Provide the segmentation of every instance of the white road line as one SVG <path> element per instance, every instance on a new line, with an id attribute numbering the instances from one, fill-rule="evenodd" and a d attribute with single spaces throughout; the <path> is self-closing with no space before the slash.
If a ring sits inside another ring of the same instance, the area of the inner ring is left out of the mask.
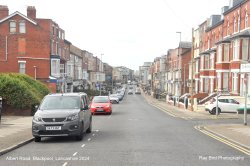
<path id="1" fill-rule="evenodd" d="M 91 138 L 89 138 L 88 141 L 91 141 Z"/>
<path id="2" fill-rule="evenodd" d="M 99 130 L 96 130 L 96 132 L 99 132 Z"/>
<path id="3" fill-rule="evenodd" d="M 92 134 L 92 136 L 95 136 L 95 134 Z"/>
<path id="4" fill-rule="evenodd" d="M 72 155 L 75 156 L 76 156 L 78 152 L 76 152 Z"/>
<path id="5" fill-rule="evenodd" d="M 66 166 L 67 164 L 67 162 L 66 162 L 61 166 Z"/>
<path id="6" fill-rule="evenodd" d="M 84 143 L 81 147 L 83 148 L 84 146 L 85 148 L 85 144 Z"/>

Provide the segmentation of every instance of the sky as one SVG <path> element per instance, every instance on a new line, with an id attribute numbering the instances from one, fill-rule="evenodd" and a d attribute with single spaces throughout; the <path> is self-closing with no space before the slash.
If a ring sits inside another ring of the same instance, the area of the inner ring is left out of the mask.
<path id="1" fill-rule="evenodd" d="M 229 5 L 229 0 L 139 0 L 51 0 L 0 0 L 0 5 L 7 5 L 9 9 L 9 14 L 18 11 L 26 15 L 27 6 L 35 6 L 37 18 L 49 18 L 56 22 L 65 32 L 65 38 L 80 49 L 90 52 L 112 66 L 124 66 L 134 70 L 139 70 L 139 66 L 142 66 L 144 62 L 153 62 L 155 58 L 166 54 L 169 49 L 177 48 L 180 40 L 180 34 L 175 32 L 181 32 L 181 41 L 191 41 L 192 28 L 196 29 L 203 22 L 213 14 L 221 14 L 221 7 Z"/>

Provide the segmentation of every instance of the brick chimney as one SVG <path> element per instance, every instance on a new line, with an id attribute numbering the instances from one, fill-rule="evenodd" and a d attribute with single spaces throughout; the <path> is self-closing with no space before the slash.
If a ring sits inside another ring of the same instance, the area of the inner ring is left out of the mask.
<path id="1" fill-rule="evenodd" d="M 0 6 L 0 20 L 8 16 L 9 14 L 9 10 L 7 6 L 1 5 Z"/>
<path id="2" fill-rule="evenodd" d="M 34 6 L 28 6 L 27 9 L 27 17 L 32 18 L 30 19 L 36 20 L 36 10 Z"/>

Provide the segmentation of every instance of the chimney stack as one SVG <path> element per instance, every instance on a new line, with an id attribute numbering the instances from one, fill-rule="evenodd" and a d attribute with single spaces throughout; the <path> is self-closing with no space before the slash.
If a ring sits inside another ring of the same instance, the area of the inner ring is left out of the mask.
<path id="1" fill-rule="evenodd" d="M 32 18 L 30 19 L 36 20 L 36 10 L 34 6 L 28 6 L 27 9 L 27 17 Z"/>
<path id="2" fill-rule="evenodd" d="M 1 5 L 0 6 L 0 20 L 8 16 L 9 14 L 9 10 L 7 6 Z"/>

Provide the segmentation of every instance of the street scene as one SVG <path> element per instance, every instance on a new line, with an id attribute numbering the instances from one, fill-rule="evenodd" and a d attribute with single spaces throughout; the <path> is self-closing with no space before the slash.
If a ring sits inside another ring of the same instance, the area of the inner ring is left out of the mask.
<path id="1" fill-rule="evenodd" d="M 27 166 L 54 165 L 62 166 L 79 165 L 108 166 L 113 165 L 130 166 L 192 166 L 196 165 L 235 166 L 248 166 L 250 162 L 250 47 L 250 0 L 206 0 L 202 1 L 132 0 L 121 1 L 117 0 L 96 1 L 76 0 L 71 3 L 64 1 L 57 2 L 46 0 L 1 0 L 0 5 L 0 166 L 16 166 L 23 165 Z"/>
<path id="2" fill-rule="evenodd" d="M 48 137 L 44 138 L 39 143 L 32 141 L 34 139 L 31 134 L 31 118 L 21 121 L 22 118 L 7 122 L 3 121 L 6 126 L 0 128 L 1 133 L 5 130 L 5 134 L 1 134 L 1 139 L 7 139 L 14 142 L 17 135 L 23 136 L 23 141 L 29 141 L 22 146 L 0 156 L 0 162 L 4 165 L 105 165 L 212 165 L 248 165 L 250 160 L 249 141 L 249 128 L 243 129 L 243 125 L 232 125 L 235 124 L 240 124 L 242 120 L 242 116 L 228 114 L 216 119 L 207 114 L 201 113 L 183 114 L 181 110 L 172 110 L 175 108 L 170 106 L 164 107 L 164 103 L 144 94 L 140 95 L 135 94 L 131 95 L 126 94 L 120 104 L 113 104 L 113 113 L 110 115 L 100 114 L 93 116 L 93 124 L 92 133 L 88 134 L 84 134 L 82 141 L 77 141 L 72 137 Z M 27 127 L 13 130 L 10 126 L 18 124 L 23 124 Z M 219 141 L 213 137 L 220 137 Z M 230 142 L 229 146 L 227 142 Z"/>

